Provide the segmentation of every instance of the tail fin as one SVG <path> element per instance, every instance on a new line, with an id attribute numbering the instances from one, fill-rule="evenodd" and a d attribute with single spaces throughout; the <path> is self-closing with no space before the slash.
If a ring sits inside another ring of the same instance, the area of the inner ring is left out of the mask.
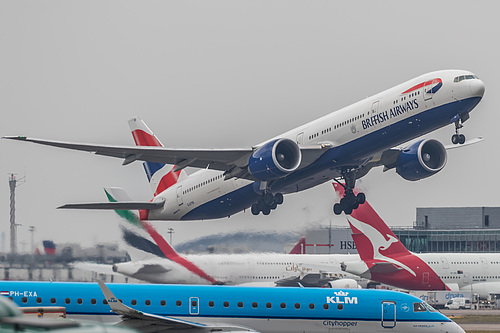
<path id="1" fill-rule="evenodd" d="M 144 162 L 143 165 L 151 187 L 155 196 L 162 192 L 187 176 L 184 170 L 175 171 L 173 166 L 160 163 L 148 162 Z M 150 146 L 163 147 L 162 143 L 159 140 L 144 122 L 142 119 L 137 116 L 129 120 L 129 124 L 136 146 Z"/>
<path id="2" fill-rule="evenodd" d="M 303 235 L 288 254 L 305 254 L 305 244 L 306 246 L 305 238 Z"/>
<path id="3" fill-rule="evenodd" d="M 170 245 L 161 234 L 159 234 L 152 224 L 146 221 L 141 220 L 134 212 L 127 210 L 116 210 L 117 214 L 123 218 L 127 223 L 121 225 L 124 240 L 130 247 L 129 251 L 132 261 L 146 260 L 152 258 L 165 258 L 178 264 L 211 283 L 216 283 L 217 281 L 193 263 L 184 257 L 178 254 Z M 115 202 L 123 200 L 127 201 L 130 200 L 129 195 L 122 188 L 105 188 L 106 194 L 110 202 Z"/>
<path id="4" fill-rule="evenodd" d="M 392 231 L 371 206 L 367 201 L 352 212 L 348 220 L 353 233 L 352 236 L 359 254 L 362 260 L 369 260 L 381 254 L 388 257 L 394 257 L 402 255 L 411 254 L 398 239 Z M 340 184 L 332 183 L 337 193 L 342 196 L 344 193 L 344 189 Z"/>

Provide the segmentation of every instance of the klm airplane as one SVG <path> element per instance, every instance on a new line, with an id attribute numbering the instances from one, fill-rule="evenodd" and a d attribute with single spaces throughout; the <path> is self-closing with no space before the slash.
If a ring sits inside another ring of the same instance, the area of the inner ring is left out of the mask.
<path id="1" fill-rule="evenodd" d="M 387 332 L 464 332 L 459 326 L 424 302 L 413 296 L 395 291 L 379 290 L 312 288 L 277 288 L 226 286 L 201 286 L 137 284 L 112 284 L 108 287 L 102 282 L 94 283 L 30 282 L 1 281 L 0 286 L 1 294 L 7 296 L 21 306 L 64 306 L 68 315 L 110 315 L 110 309 L 117 314 L 122 315 L 123 321 L 119 324 L 146 331 L 223 332 L 285 332 L 289 333 L 366 332 L 382 331 Z"/>

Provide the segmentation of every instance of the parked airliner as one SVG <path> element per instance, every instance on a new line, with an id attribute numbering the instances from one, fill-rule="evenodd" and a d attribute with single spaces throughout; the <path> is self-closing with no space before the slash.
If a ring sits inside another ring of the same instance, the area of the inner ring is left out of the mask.
<path id="1" fill-rule="evenodd" d="M 332 179 L 343 179 L 346 187 L 345 195 L 334 207 L 334 214 L 350 213 L 365 201 L 365 194 L 353 194 L 356 180 L 364 176 L 375 166 L 384 166 L 384 170 L 395 168 L 397 173 L 406 180 L 414 181 L 428 177 L 442 170 L 447 160 L 446 150 L 440 142 L 432 139 L 420 140 L 402 147 L 397 147 L 448 124 L 454 124 L 456 130 L 451 140 L 455 144 L 465 144 L 465 136 L 459 132 L 470 113 L 482 99 L 485 89 L 483 82 L 473 73 L 461 70 L 443 70 L 425 74 L 251 147 L 235 149 L 172 149 L 160 147 L 159 141 L 143 126 L 138 118 L 131 119 L 136 143 L 141 147 L 131 147 L 72 143 L 28 138 L 24 136 L 4 137 L 11 139 L 70 149 L 81 150 L 124 159 L 124 165 L 140 160 L 150 162 L 147 170 L 157 183 L 169 172 L 163 164 L 176 165 L 166 182 L 160 186 L 151 202 L 131 202 L 108 204 L 69 205 L 64 208 L 125 209 L 139 209 L 141 218 L 152 220 L 200 220 L 227 217 L 249 208 L 255 216 L 261 212 L 266 215 L 283 202 L 283 194 L 298 192 L 311 188 Z M 183 178 L 179 172 L 188 166 L 205 169 Z"/>
<path id="2" fill-rule="evenodd" d="M 370 205 L 367 202 L 349 216 L 348 221 L 352 231 L 352 236 L 361 259 L 360 261 L 342 263 L 343 270 L 360 276 L 397 287 L 412 290 L 435 290 L 472 291 L 479 294 L 482 299 L 487 298 L 489 292 L 500 292 L 500 255 L 496 253 L 415 253 L 408 251 L 391 230 Z M 343 189 L 339 184 L 334 184 L 337 192 L 343 194 Z"/>
<path id="3" fill-rule="evenodd" d="M 353 332 L 372 332 L 380 330 L 387 332 L 464 332 L 459 326 L 418 298 L 404 293 L 384 290 L 305 288 L 279 288 L 224 286 L 193 286 L 130 284 L 111 284 L 107 287 L 103 282 L 95 283 L 26 282 L 10 282 L 0 281 L 1 291 L 22 306 L 65 306 L 67 315 L 110 315 L 110 307 L 114 312 L 123 316 L 124 320 L 120 324 L 149 332 L 154 331 L 237 332 L 288 332 L 307 333 L 340 331 Z"/>
<path id="4" fill-rule="evenodd" d="M 270 253 L 182 255 L 176 252 L 150 222 L 141 220 L 131 211 L 118 210 L 117 212 L 123 219 L 120 224 L 123 239 L 128 246 L 128 252 L 131 258 L 130 262 L 113 264 L 113 271 L 131 277 L 152 283 L 195 284 L 223 284 L 240 285 L 321 287 L 325 286 L 336 288 L 358 288 L 358 280 L 368 281 L 357 276 L 342 271 L 340 265 L 342 261 L 360 260 L 358 255 L 311 255 L 301 254 L 305 243 L 305 238 L 301 238 L 289 254 Z M 115 202 L 117 198 L 125 198 L 126 193 L 118 188 L 105 188 L 106 193 L 110 201 Z"/>

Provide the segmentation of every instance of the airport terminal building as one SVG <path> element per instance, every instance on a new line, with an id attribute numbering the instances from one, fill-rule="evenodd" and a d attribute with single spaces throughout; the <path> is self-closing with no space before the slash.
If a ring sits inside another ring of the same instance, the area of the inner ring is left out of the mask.
<path id="1" fill-rule="evenodd" d="M 395 234 L 409 251 L 420 253 L 433 252 L 500 252 L 500 207 L 434 207 L 432 208 L 416 208 L 416 220 L 411 227 L 390 227 Z M 306 241 L 305 252 L 322 254 L 333 253 L 358 253 L 351 237 L 351 229 L 341 227 L 327 228 L 319 230 L 310 230 L 306 235 Z"/>

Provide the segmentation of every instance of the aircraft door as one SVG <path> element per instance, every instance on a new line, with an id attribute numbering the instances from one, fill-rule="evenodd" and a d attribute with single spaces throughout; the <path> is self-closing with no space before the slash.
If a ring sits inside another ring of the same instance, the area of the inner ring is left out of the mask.
<path id="1" fill-rule="evenodd" d="M 296 138 L 296 142 L 298 145 L 302 145 L 303 144 L 303 140 L 304 132 L 302 132 L 298 134 Z"/>
<path id="2" fill-rule="evenodd" d="M 431 100 L 433 96 L 432 89 L 433 80 L 432 80 L 424 83 L 423 89 L 422 93 L 425 101 Z"/>
<path id="3" fill-rule="evenodd" d="M 378 113 L 379 101 L 375 101 L 372 105 L 371 111 L 371 115 L 374 115 Z"/>
<path id="4" fill-rule="evenodd" d="M 392 301 L 383 301 L 382 304 L 382 319 L 381 323 L 382 327 L 387 328 L 394 328 L 396 325 L 396 303 Z"/>
<path id="5" fill-rule="evenodd" d="M 183 204 L 182 191 L 182 185 L 177 188 L 176 197 L 179 207 L 180 206 Z"/>
<path id="6" fill-rule="evenodd" d="M 199 298 L 197 297 L 190 297 L 189 300 L 190 307 L 189 309 L 189 313 L 192 315 L 198 315 L 199 313 Z"/>
<path id="7" fill-rule="evenodd" d="M 442 257 L 441 260 L 443 268 L 444 269 L 449 269 L 449 266 L 448 261 L 446 257 Z"/>
<path id="8" fill-rule="evenodd" d="M 429 272 L 423 272 L 422 279 L 422 284 L 428 284 L 429 282 L 429 276 L 430 276 Z"/>

